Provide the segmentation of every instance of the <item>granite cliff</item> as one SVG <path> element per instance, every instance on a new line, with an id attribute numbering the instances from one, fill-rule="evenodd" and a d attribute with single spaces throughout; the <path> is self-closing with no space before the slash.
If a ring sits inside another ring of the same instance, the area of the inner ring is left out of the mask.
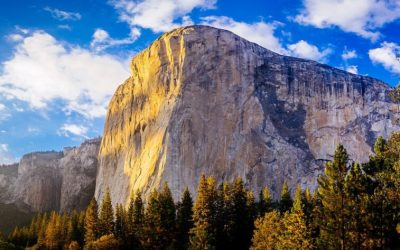
<path id="1" fill-rule="evenodd" d="M 141 189 L 146 196 L 154 188 L 159 188 L 164 181 L 168 182 L 176 199 L 187 185 L 194 194 L 200 174 L 213 175 L 218 180 L 230 180 L 240 175 L 248 187 L 258 192 L 262 186 L 268 185 L 275 196 L 279 193 L 282 182 L 286 179 L 292 189 L 297 183 L 315 188 L 317 175 L 321 174 L 324 162 L 330 159 L 337 143 L 343 143 L 354 161 L 366 161 L 374 141 L 380 135 L 386 137 L 394 130 L 398 130 L 396 106 L 388 97 L 389 86 L 378 80 L 368 77 L 356 75 L 312 61 L 279 55 L 227 31 L 204 26 L 191 26 L 173 30 L 157 39 L 151 46 L 134 57 L 131 64 L 131 76 L 118 88 L 110 102 L 103 137 L 100 148 L 95 197 L 100 200 L 106 189 L 110 188 L 114 203 L 127 203 L 131 192 Z"/>
<path id="2" fill-rule="evenodd" d="M 70 211 L 74 209 L 81 209 L 85 208 L 94 194 L 97 165 L 97 159 L 100 143 L 100 139 L 94 139 L 86 141 L 76 148 L 65 148 L 63 152 L 35 152 L 24 155 L 19 163 L 9 166 L 4 166 L 0 167 L 0 197 L 1 203 L 11 204 L 16 204 L 19 209 L 26 211 L 48 211 L 52 210 L 63 211 Z"/>

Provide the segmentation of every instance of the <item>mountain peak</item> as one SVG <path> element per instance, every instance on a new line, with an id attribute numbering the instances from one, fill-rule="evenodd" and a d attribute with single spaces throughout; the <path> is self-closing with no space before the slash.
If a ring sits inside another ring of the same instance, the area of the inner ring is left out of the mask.
<path id="1" fill-rule="evenodd" d="M 377 80 L 348 73 L 316 62 L 279 55 L 227 31 L 205 26 L 189 26 L 176 29 L 161 36 L 149 47 L 134 57 L 131 64 L 132 74 L 117 90 L 110 103 L 99 156 L 99 168 L 96 183 L 96 198 L 100 199 L 108 187 L 115 203 L 127 203 L 131 193 L 140 190 L 146 195 L 154 188 L 158 188 L 164 181 L 168 182 L 176 198 L 187 185 L 193 194 L 201 174 L 211 175 L 220 180 L 232 180 L 238 176 L 243 178 L 247 186 L 257 192 L 263 186 L 268 185 L 276 197 L 285 179 L 293 189 L 299 182 L 303 186 L 315 187 L 317 177 L 323 169 L 323 162 L 328 159 L 338 143 L 344 144 L 353 160 L 365 161 L 371 152 L 371 146 L 378 135 L 387 136 L 390 132 L 400 128 L 394 122 L 399 114 L 392 112 L 396 106 L 387 99 L 388 86 Z"/>

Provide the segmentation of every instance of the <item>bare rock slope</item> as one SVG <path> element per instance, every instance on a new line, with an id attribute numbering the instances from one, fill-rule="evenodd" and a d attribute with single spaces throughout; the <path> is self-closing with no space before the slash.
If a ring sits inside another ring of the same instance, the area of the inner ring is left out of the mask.
<path id="1" fill-rule="evenodd" d="M 219 180 L 233 180 L 237 175 L 243 178 L 247 186 L 257 192 L 263 185 L 268 185 L 275 195 L 279 193 L 282 182 L 286 179 L 292 188 L 299 182 L 303 186 L 315 187 L 317 175 L 321 173 L 324 161 L 329 160 L 338 142 L 344 144 L 353 160 L 366 161 L 374 141 L 380 135 L 386 136 L 399 128 L 394 122 L 397 118 L 396 107 L 388 98 L 389 86 L 378 80 L 368 77 L 356 75 L 312 61 L 279 55 L 227 31 L 204 26 L 192 26 L 173 30 L 157 39 L 150 47 L 140 53 L 132 60 L 130 77 L 117 90 L 110 103 L 99 155 L 99 167 L 96 183 L 96 198 L 100 199 L 107 188 L 110 188 L 114 203 L 126 203 L 132 191 L 142 190 L 146 196 L 154 188 L 159 188 L 164 181 L 168 182 L 176 198 L 187 185 L 194 194 L 200 174 L 212 175 Z"/>
<path id="2" fill-rule="evenodd" d="M 30 211 L 48 211 L 52 210 L 63 211 L 70 211 L 74 209 L 81 209 L 85 208 L 94 194 L 97 166 L 97 156 L 99 151 L 100 139 L 86 140 L 80 147 L 74 148 L 65 148 L 63 152 L 36 152 L 24 155 L 18 165 L 8 166 L 6 171 L 6 166 L 3 166 L 3 171 L 0 171 L 0 197 L 2 203 L 15 203 L 20 209 Z"/>

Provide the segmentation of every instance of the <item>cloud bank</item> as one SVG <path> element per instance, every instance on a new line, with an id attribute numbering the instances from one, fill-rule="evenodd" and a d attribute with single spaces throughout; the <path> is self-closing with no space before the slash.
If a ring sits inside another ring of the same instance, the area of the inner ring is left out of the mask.
<path id="1" fill-rule="evenodd" d="M 2 63 L 2 69 L 0 75 L 0 91 L 9 99 L 15 98 L 26 102 L 34 109 L 47 109 L 53 101 L 60 101 L 65 104 L 64 112 L 77 112 L 89 118 L 101 117 L 105 115 L 107 105 L 110 97 L 114 92 L 116 88 L 129 74 L 127 67 L 122 60 L 107 54 L 98 54 L 92 51 L 77 46 L 73 46 L 56 40 L 52 35 L 42 31 L 37 31 L 27 35 L 21 40 L 16 43 L 12 58 Z"/>

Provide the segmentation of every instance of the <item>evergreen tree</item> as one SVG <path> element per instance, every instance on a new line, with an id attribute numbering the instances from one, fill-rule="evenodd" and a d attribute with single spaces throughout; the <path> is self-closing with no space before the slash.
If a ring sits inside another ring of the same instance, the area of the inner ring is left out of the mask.
<path id="1" fill-rule="evenodd" d="M 151 192 L 149 199 L 146 209 L 145 217 L 144 232 L 144 236 L 142 242 L 143 247 L 147 249 L 168 249 L 174 244 L 175 224 L 175 215 L 176 217 L 175 205 L 169 188 L 167 184 L 165 183 L 161 192 L 154 190 Z"/>
<path id="2" fill-rule="evenodd" d="M 98 236 L 98 207 L 97 202 L 95 198 L 93 198 L 90 203 L 87 209 L 86 209 L 84 226 L 85 234 L 84 240 L 86 244 L 88 243 L 96 240 Z"/>
<path id="3" fill-rule="evenodd" d="M 188 249 L 189 243 L 189 234 L 190 230 L 193 226 L 193 218 L 192 220 L 193 212 L 193 201 L 189 191 L 187 187 L 183 192 L 181 201 L 177 204 L 177 220 L 176 218 L 177 224 L 176 226 L 177 230 L 177 249 Z"/>
<path id="4" fill-rule="evenodd" d="M 325 169 L 325 175 L 318 178 L 319 187 L 318 191 L 323 205 L 323 221 L 321 227 L 321 239 L 329 249 L 345 249 L 345 244 L 348 240 L 347 236 L 348 224 L 348 211 L 346 206 L 347 200 L 345 189 L 345 179 L 349 168 L 347 164 L 348 160 L 348 156 L 345 148 L 340 144 L 336 149 L 334 154 L 333 161 L 326 164 Z"/>
<path id="5" fill-rule="evenodd" d="M 292 206 L 293 201 L 292 200 L 290 194 L 288 185 L 286 181 L 283 184 L 281 192 L 281 196 L 279 206 L 281 214 L 282 213 L 283 213 L 290 210 Z"/>
<path id="6" fill-rule="evenodd" d="M 191 231 L 190 244 L 190 249 L 197 249 L 201 250 L 208 249 L 216 249 L 217 240 L 216 238 L 218 225 L 218 221 L 216 217 L 218 200 L 218 195 L 216 187 L 215 180 L 211 177 L 206 178 L 204 175 L 202 175 L 198 186 L 197 197 L 194 206 L 193 217 L 194 223 L 194 227 Z"/>
<path id="7" fill-rule="evenodd" d="M 127 212 L 125 216 L 125 220 L 126 228 L 124 235 L 125 238 L 124 243 L 127 249 L 136 248 L 141 248 L 141 242 L 145 241 L 144 235 L 144 231 L 145 211 L 143 201 L 139 190 L 136 194 L 131 196 L 129 207 Z"/>
<path id="8" fill-rule="evenodd" d="M 164 247 L 167 248 L 175 244 L 176 222 L 176 209 L 174 201 L 170 190 L 167 183 L 164 183 L 162 191 L 160 192 L 159 199 L 160 211 L 159 209 L 160 217 L 160 238 Z"/>
<path id="9" fill-rule="evenodd" d="M 124 209 L 122 205 L 121 204 L 117 204 L 116 208 L 115 217 L 115 226 L 114 233 L 117 239 L 124 239 L 124 233 L 126 229 L 125 218 Z"/>
<path id="10" fill-rule="evenodd" d="M 348 243 L 346 248 L 353 249 L 363 249 L 364 246 L 368 245 L 368 240 L 366 231 L 368 226 L 366 221 L 367 215 L 365 212 L 367 205 L 367 197 L 365 193 L 365 177 L 363 173 L 359 164 L 353 163 L 349 172 L 346 178 L 345 186 L 346 192 L 348 199 L 348 208 L 349 212 L 348 217 L 349 226 L 348 228 L 349 238 Z"/>
<path id="11" fill-rule="evenodd" d="M 99 236 L 112 234 L 114 230 L 114 217 L 112 203 L 109 189 L 107 187 L 107 190 L 103 198 L 101 205 L 99 217 L 98 222 L 98 230 Z"/>
<path id="12" fill-rule="evenodd" d="M 260 192 L 259 196 L 259 200 L 258 205 L 259 214 L 261 217 L 264 216 L 265 213 L 270 212 L 273 210 L 273 204 L 269 188 L 268 187 L 264 187 Z"/>

